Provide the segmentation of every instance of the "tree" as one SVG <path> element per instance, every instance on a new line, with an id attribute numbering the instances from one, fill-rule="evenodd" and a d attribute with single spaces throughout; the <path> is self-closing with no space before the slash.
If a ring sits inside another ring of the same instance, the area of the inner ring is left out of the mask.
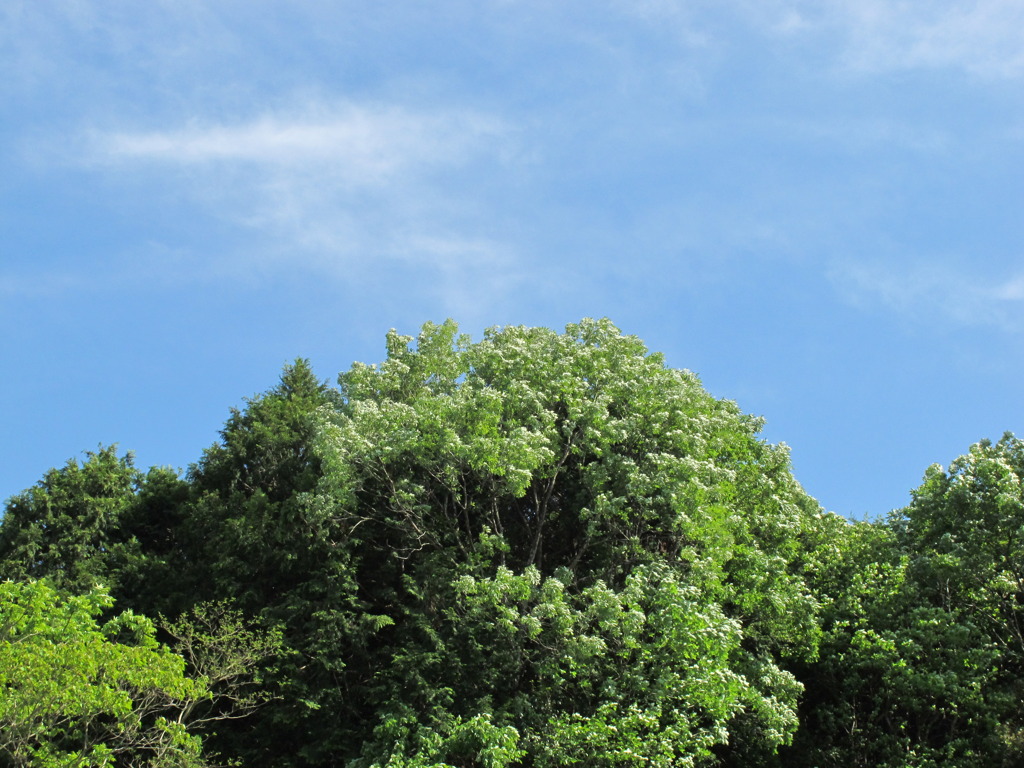
<path id="1" fill-rule="evenodd" d="M 187 623 L 166 626 L 183 653 L 206 648 L 188 667 L 215 694 L 219 650 L 234 647 L 204 640 L 209 606 L 188 618 L 190 606 L 233 598 L 239 627 L 280 626 L 285 653 L 257 654 L 258 686 L 220 685 L 229 713 L 231 699 L 264 704 L 249 719 L 220 723 L 205 743 L 250 762 L 284 767 L 473 766 L 537 768 L 578 763 L 612 766 L 769 765 L 796 730 L 800 683 L 792 672 L 807 664 L 818 644 L 818 603 L 806 581 L 814 556 L 806 541 L 819 534 L 820 512 L 792 477 L 787 449 L 759 439 L 761 421 L 708 394 L 694 374 L 673 368 L 605 320 L 585 320 L 559 333 L 544 328 L 498 327 L 473 344 L 452 322 L 425 325 L 416 340 L 390 332 L 382 365 L 353 365 L 334 390 L 318 381 L 305 360 L 286 367 L 279 385 L 232 412 L 220 437 L 183 479 L 166 470 L 134 475 L 118 494 L 118 524 L 84 547 L 20 548 L 11 560 L 42 573 L 78 568 L 80 588 L 95 574 L 107 574 L 129 606 L 148 613 L 185 614 Z M 59 542 L 95 509 L 70 492 Z M 32 530 L 26 541 L 47 540 L 48 530 L 31 528 L 48 506 L 28 504 L 11 531 Z M 182 722 L 224 715 L 216 701 L 190 706 Z"/>
<path id="2" fill-rule="evenodd" d="M 270 761 L 282 766 L 304 761 L 307 752 L 330 756 L 340 751 L 348 734 L 343 713 L 356 704 L 338 682 L 341 670 L 354 661 L 355 648 L 348 644 L 346 630 L 353 618 L 349 607 L 356 590 L 347 578 L 344 557 L 339 553 L 326 520 L 310 506 L 309 499 L 321 477 L 321 461 L 315 447 L 323 410 L 339 406 L 338 392 L 316 379 L 307 360 L 299 360 L 285 367 L 278 385 L 231 412 L 220 439 L 188 473 L 189 497 L 181 509 L 187 535 L 177 536 L 182 548 L 176 606 L 186 610 L 190 601 L 230 600 L 251 623 L 284 629 L 282 642 L 287 652 L 275 655 L 264 676 L 264 690 L 275 694 L 244 723 L 222 724 L 213 743 L 226 753 L 242 755 L 254 762 Z"/>
<path id="3" fill-rule="evenodd" d="M 951 698 L 941 737 L 961 743 L 976 756 L 977 765 L 1019 765 L 1024 758 L 1024 714 L 1019 706 L 1024 694 L 1024 477 L 1024 443 L 1009 433 L 995 444 L 985 440 L 971 446 L 968 453 L 955 459 L 945 471 L 939 464 L 930 467 L 910 506 L 893 517 L 891 524 L 908 555 L 908 577 L 929 612 L 942 617 L 954 630 L 967 652 L 948 657 L 948 667 L 971 682 L 970 697 Z"/>
<path id="4" fill-rule="evenodd" d="M 1019 765 L 1024 757 L 1024 717 L 1021 712 L 1024 637 L 1021 633 L 1024 605 L 1024 487 L 1024 451 L 1018 439 L 1008 434 L 995 445 L 983 440 L 947 468 L 932 465 L 908 507 L 874 523 L 833 522 L 827 544 L 822 539 L 812 583 L 823 604 L 824 633 L 819 660 L 800 672 L 808 691 L 801 732 L 794 750 L 787 755 L 787 765 L 918 768 L 954 765 L 963 768 Z"/>
<path id="5" fill-rule="evenodd" d="M 191 546 L 207 555 L 193 587 L 212 598 L 231 597 L 254 612 L 274 603 L 276 597 L 290 588 L 297 552 L 294 525 L 302 526 L 302 496 L 314 490 L 320 477 L 320 459 L 312 448 L 318 429 L 317 412 L 334 401 L 336 393 L 315 378 L 307 361 L 301 359 L 285 368 L 278 386 L 264 394 L 248 401 L 244 410 L 234 410 L 221 433 L 221 441 L 208 449 L 189 475 L 192 497 L 188 523 L 200 533 Z"/>
<path id="6" fill-rule="evenodd" d="M 85 595 L 101 584 L 120 606 L 152 615 L 162 612 L 176 613 L 194 602 L 194 590 L 180 582 L 187 570 L 184 559 L 190 532 L 182 518 L 190 486 L 169 468 L 155 467 L 144 473 L 135 468 L 131 452 L 119 457 L 115 445 L 87 453 L 84 463 L 71 458 L 62 468 L 50 469 L 36 485 L 9 499 L 0 526 L 0 578 L 19 580 L 44 578 L 63 591 Z M 187 600 L 179 595 L 187 590 Z"/>
<path id="7" fill-rule="evenodd" d="M 112 622 L 115 601 L 124 616 L 136 616 L 146 634 L 151 626 L 142 616 L 167 613 L 178 618 L 159 627 L 164 639 L 188 659 L 189 674 L 207 694 L 179 704 L 173 729 L 187 723 L 195 734 L 245 717 L 274 696 L 262 687 L 261 670 L 282 656 L 279 632 L 243 618 L 240 612 L 226 602 L 202 603 L 204 592 L 196 587 L 203 582 L 206 565 L 195 557 L 211 553 L 199 547 L 198 532 L 186 520 L 193 489 L 169 468 L 154 468 L 144 474 L 135 468 L 130 454 L 118 458 L 115 446 L 87 454 L 86 462 L 69 461 L 63 468 L 50 470 L 36 486 L 12 498 L 0 526 L 0 576 L 21 581 L 44 578 L 64 596 L 80 596 Z M 103 625 L 108 628 L 119 626 L 116 622 Z"/>
<path id="8" fill-rule="evenodd" d="M 131 454 L 118 458 L 115 445 L 88 453 L 84 463 L 72 459 L 62 468 L 49 470 L 39 483 L 8 501 L 0 527 L 0 577 L 18 580 L 46 576 L 56 587 L 80 594 L 89 593 L 98 583 L 115 590 L 121 574 L 130 569 L 129 562 L 140 555 L 137 544 L 121 525 L 144 475 L 134 468 Z"/>
<path id="9" fill-rule="evenodd" d="M 127 611 L 100 625 L 96 619 L 113 601 L 99 588 L 71 597 L 40 581 L 22 583 L 0 582 L 0 758 L 13 768 L 89 768 L 114 765 L 130 767 L 197 768 L 204 765 L 200 739 L 186 728 L 181 713 L 210 696 L 204 683 L 186 678 L 184 660 L 156 642 L 153 623 Z"/>
<path id="10" fill-rule="evenodd" d="M 693 374 L 673 369 L 606 321 L 584 321 L 560 334 L 540 328 L 495 328 L 477 345 L 460 336 L 454 323 L 425 326 L 417 341 L 389 333 L 388 358 L 380 367 L 358 365 L 340 378 L 343 407 L 334 414 L 319 443 L 325 475 L 308 507 L 317 511 L 353 585 L 362 621 L 353 623 L 339 648 L 364 648 L 341 678 L 349 694 L 372 705 L 354 730 L 363 732 L 359 766 L 440 764 L 549 766 L 585 759 L 590 764 L 671 766 L 715 759 L 736 762 L 771 753 L 793 733 L 799 685 L 785 665 L 812 652 L 816 641 L 815 605 L 803 584 L 799 537 L 815 507 L 792 479 L 786 452 L 756 439 L 761 422 L 706 394 Z"/>
<path id="11" fill-rule="evenodd" d="M 206 739 L 222 751 L 267 751 L 260 734 L 297 732 L 303 715 L 315 716 L 317 711 L 303 704 L 278 712 L 277 686 L 287 684 L 293 702 L 308 697 L 305 668 L 309 656 L 295 657 L 284 651 L 276 626 L 289 617 L 292 647 L 306 648 L 312 641 L 306 624 L 319 609 L 344 603 L 335 598 L 345 583 L 329 576 L 303 584 L 295 575 L 325 556 L 316 529 L 295 526 L 301 494 L 313 490 L 319 477 L 319 459 L 312 453 L 316 409 L 332 402 L 337 393 L 315 380 L 307 361 L 299 360 L 286 368 L 279 386 L 233 411 L 222 433 L 222 441 L 210 448 L 185 480 L 168 468 L 154 468 L 145 474 L 134 468 L 131 455 L 120 457 L 112 446 L 47 472 L 41 482 L 11 500 L 0 526 L 0 577 L 19 579 L 44 577 L 68 592 L 86 596 L 103 584 L 119 605 L 149 616 L 168 615 L 173 619 L 162 627 L 164 638 L 188 657 L 190 674 L 208 677 L 213 699 L 188 711 L 192 721 L 214 718 L 217 732 Z M 293 754 L 305 745 L 298 734 L 291 741 L 281 736 L 273 748 Z M 270 702 L 252 726 L 235 721 Z M 278 729 L 261 727 L 267 722 L 283 722 Z M 276 665 L 286 669 L 275 677 L 270 670 Z"/>

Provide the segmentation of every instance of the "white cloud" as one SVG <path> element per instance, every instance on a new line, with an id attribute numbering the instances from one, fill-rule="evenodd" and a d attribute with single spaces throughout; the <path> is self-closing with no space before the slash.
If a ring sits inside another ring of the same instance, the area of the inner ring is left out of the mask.
<path id="1" fill-rule="evenodd" d="M 1015 277 L 1009 280 L 996 287 L 993 293 L 996 298 L 1006 301 L 1024 301 L 1024 274 Z"/>
<path id="2" fill-rule="evenodd" d="M 866 308 L 879 305 L 908 317 L 928 320 L 938 318 L 963 326 L 993 326 L 1012 331 L 1024 331 L 1024 272 L 1002 279 L 992 280 L 969 269 L 936 260 L 930 263 L 907 264 L 867 262 L 834 264 L 829 275 L 841 294 L 852 303 Z"/>
<path id="3" fill-rule="evenodd" d="M 443 165 L 460 164 L 490 142 L 500 139 L 507 130 L 499 120 L 468 111 L 423 113 L 392 106 L 364 106 L 345 103 L 326 114 L 302 115 L 265 115 L 249 122 L 232 125 L 196 124 L 169 132 L 118 132 L 94 135 L 91 142 L 94 161 L 151 161 L 183 166 L 222 163 L 233 163 L 277 169 L 316 167 L 346 174 L 346 183 L 361 185 L 385 181 L 399 171 Z"/>
<path id="4" fill-rule="evenodd" d="M 514 282 L 512 251 L 489 231 L 492 222 L 473 196 L 473 186 L 516 163 L 513 131 L 501 120 L 479 112 L 457 109 L 423 111 L 397 105 L 344 103 L 333 107 L 316 106 L 262 115 L 249 121 L 230 124 L 197 122 L 169 131 L 114 131 L 89 135 L 84 162 L 93 169 L 131 185 L 145 178 L 174 191 L 212 215 L 262 236 L 262 249 L 239 258 L 222 256 L 210 268 L 222 273 L 229 262 L 249 276 L 297 266 L 345 280 L 390 263 L 434 275 L 425 287 L 457 301 L 490 275 L 502 274 L 507 285 Z"/>
<path id="5" fill-rule="evenodd" d="M 1024 5 L 1017 0 L 950 0 L 930 3 L 886 0 L 850 0 L 834 4 L 838 19 L 848 30 L 851 42 L 845 56 L 848 64 L 857 69 L 880 70 L 926 68 L 946 68 L 963 69 L 973 74 L 988 77 L 1018 77 L 1024 74 Z"/>
<path id="6" fill-rule="evenodd" d="M 734 21 L 739 18 L 762 33 L 789 41 L 816 44 L 844 70 L 867 73 L 932 68 L 961 70 L 984 78 L 1016 78 L 1024 75 L 1024 4 L 1017 0 L 938 0 L 930 3 L 919 0 L 729 0 L 646 0 L 635 4 L 635 16 L 687 28 L 692 39 L 715 39 L 714 30 L 724 28 L 714 20 L 724 14 Z"/>

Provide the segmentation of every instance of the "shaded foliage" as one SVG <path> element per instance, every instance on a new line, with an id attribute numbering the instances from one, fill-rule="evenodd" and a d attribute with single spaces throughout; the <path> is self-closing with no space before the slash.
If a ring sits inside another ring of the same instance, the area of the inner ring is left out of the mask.
<path id="1" fill-rule="evenodd" d="M 143 480 L 143 474 L 135 469 L 130 455 L 118 458 L 115 447 L 107 447 L 87 454 L 86 462 L 71 460 L 62 468 L 49 470 L 38 484 L 8 500 L 0 530 L 0 578 L 19 580 L 46 576 L 58 587 L 77 593 L 89 593 L 98 584 L 114 588 L 139 553 L 139 546 L 122 524 Z"/>
<path id="2" fill-rule="evenodd" d="M 199 696 L 178 709 L 184 734 L 245 765 L 371 768 L 466 766 L 881 766 L 889 768 L 1012 766 L 1024 763 L 1024 615 L 1024 448 L 1015 437 L 980 443 L 948 467 L 930 467 L 910 506 L 878 521 L 854 523 L 822 512 L 793 479 L 787 449 L 759 439 L 760 421 L 706 392 L 692 373 L 675 369 L 606 321 L 585 320 L 559 333 L 543 328 L 497 327 L 474 344 L 451 323 L 425 325 L 417 338 L 387 334 L 387 358 L 379 365 L 356 364 L 329 388 L 302 359 L 286 367 L 278 385 L 231 412 L 218 440 L 183 477 L 168 469 L 139 470 L 109 447 L 47 473 L 39 484 L 10 500 L 0 530 L 0 576 L 23 583 L 42 576 L 61 590 L 58 606 L 96 599 L 96 584 L 105 584 L 121 609 L 168 617 L 161 631 Z M 114 616 L 108 601 L 89 604 Z M 195 740 L 191 759 L 204 760 Z"/>
<path id="3" fill-rule="evenodd" d="M 830 557 L 822 558 L 812 585 L 828 599 L 823 612 L 824 632 L 820 660 L 800 674 L 808 683 L 804 727 L 787 765 L 919 767 L 928 766 L 1016 766 L 1023 761 L 1021 664 L 1024 641 L 1020 631 L 1024 598 L 1024 549 L 1020 546 L 1024 525 L 1024 465 L 1021 442 L 1009 434 L 996 444 L 980 442 L 944 470 L 939 464 L 930 467 L 910 506 L 879 522 L 852 525 L 833 520 Z"/>

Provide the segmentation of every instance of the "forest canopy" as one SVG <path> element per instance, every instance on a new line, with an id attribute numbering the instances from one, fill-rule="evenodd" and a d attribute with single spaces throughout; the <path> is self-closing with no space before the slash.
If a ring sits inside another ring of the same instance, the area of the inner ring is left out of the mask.
<path id="1" fill-rule="evenodd" d="M 416 339 L 389 332 L 386 361 L 354 366 L 329 387 L 303 359 L 286 366 L 278 384 L 231 411 L 218 440 L 183 474 L 164 468 L 141 469 L 111 446 L 49 471 L 36 485 L 8 500 L 0 527 L 0 717 L 18 741 L 0 739 L 0 766 L 193 766 L 222 764 L 366 768 L 616 766 L 1012 766 L 1024 760 L 1024 615 L 1024 447 L 1014 436 L 977 444 L 947 467 L 931 466 L 908 507 L 864 523 L 825 513 L 793 477 L 787 449 L 760 438 L 761 420 L 707 393 L 693 373 L 673 368 L 606 320 L 584 320 L 560 333 L 545 328 L 495 327 L 474 343 L 451 322 L 425 325 Z M 75 689 L 20 658 L 79 647 Z M 76 616 L 73 643 L 41 628 L 66 624 L 63 615 Z M 17 707 L 29 693 L 41 707 Z M 26 631 L 26 604 L 38 614 Z"/>

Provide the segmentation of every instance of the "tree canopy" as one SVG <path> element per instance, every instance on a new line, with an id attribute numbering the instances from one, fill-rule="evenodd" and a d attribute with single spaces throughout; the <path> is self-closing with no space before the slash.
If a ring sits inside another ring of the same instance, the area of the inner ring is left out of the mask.
<path id="1" fill-rule="evenodd" d="M 355 365 L 328 387 L 303 359 L 286 367 L 278 385 L 231 412 L 220 437 L 182 477 L 168 469 L 139 470 L 109 447 L 48 473 L 36 486 L 10 500 L 0 530 L 0 573 L 10 589 L 54 590 L 56 605 L 88 604 L 113 616 L 109 602 L 95 603 L 97 582 L 136 614 L 167 615 L 161 637 L 175 652 L 182 684 L 210 692 L 208 703 L 187 707 L 196 740 L 244 765 L 370 768 L 608 766 L 970 766 L 1019 764 L 1021 756 L 1022 556 L 1024 451 L 1014 437 L 978 445 L 946 469 L 931 467 L 908 508 L 871 522 L 853 523 L 823 512 L 792 476 L 787 448 L 760 438 L 761 420 L 707 393 L 693 373 L 673 368 L 606 320 L 584 320 L 560 333 L 545 328 L 495 327 L 474 343 L 451 322 L 425 325 L 416 339 L 389 332 L 383 363 Z"/>
<path id="2" fill-rule="evenodd" d="M 185 661 L 155 641 L 155 627 L 147 618 L 125 612 L 100 625 L 96 619 L 113 601 L 98 588 L 77 596 L 65 596 L 43 582 L 9 582 L 0 583 L 0 730 L 0 764 L 54 768 L 99 768 L 111 765 L 188 768 L 203 766 L 199 738 L 187 731 L 179 715 L 210 694 L 203 683 L 184 676 Z"/>

